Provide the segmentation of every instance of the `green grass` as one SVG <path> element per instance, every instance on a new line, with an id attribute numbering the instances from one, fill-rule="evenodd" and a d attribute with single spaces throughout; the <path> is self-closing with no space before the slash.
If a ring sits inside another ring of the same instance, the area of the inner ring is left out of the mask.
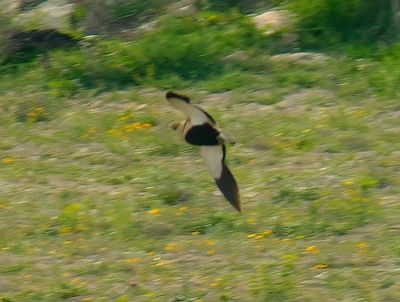
<path id="1" fill-rule="evenodd" d="M 298 18 L 298 29 L 302 41 L 305 45 L 322 47 L 339 45 L 344 42 L 370 44 L 374 44 L 377 40 L 388 41 L 398 40 L 396 19 L 395 19 L 396 11 L 391 1 L 385 1 L 372 0 L 367 2 L 363 1 L 353 0 L 348 1 L 342 0 L 313 0 L 309 1 L 301 0 L 290 0 L 283 3 L 287 8 L 295 12 Z"/>
<path id="2" fill-rule="evenodd" d="M 395 301 L 400 299 L 398 287 L 400 259 L 399 222 L 399 163 L 398 46 L 394 46 L 373 57 L 361 59 L 334 53 L 322 64 L 303 64 L 274 61 L 256 32 L 240 17 L 241 27 L 232 25 L 224 14 L 211 18 L 206 13 L 186 29 L 189 20 L 173 20 L 159 31 L 134 42 L 101 41 L 92 53 L 83 48 L 50 52 L 47 62 L 40 59 L 13 66 L 3 66 L 3 76 L 0 81 L 0 187 L 0 284 L 2 301 L 320 301 Z M 228 150 L 228 162 L 240 185 L 244 212 L 238 215 L 218 192 L 199 157 L 198 150 L 180 141 L 167 124 L 183 117 L 168 106 L 164 99 L 165 88 L 179 89 L 212 114 L 239 142 Z M 239 48 L 250 55 L 246 62 L 225 64 L 222 57 Z M 161 37 L 164 49 L 145 48 Z M 186 44 L 182 49 L 166 49 L 177 41 Z M 199 39 L 209 32 L 205 46 Z"/>
<path id="3" fill-rule="evenodd" d="M 0 195 L 2 218 L 2 284 L 4 301 L 60 301 L 74 299 L 85 301 L 196 301 L 281 301 L 320 300 L 321 294 L 329 301 L 356 299 L 376 301 L 397 300 L 398 258 L 398 177 L 396 171 L 398 143 L 394 136 L 397 120 L 393 115 L 394 105 L 390 102 L 376 102 L 350 94 L 346 101 L 337 98 L 327 105 L 311 99 L 302 100 L 303 109 L 290 110 L 267 104 L 267 110 L 245 109 L 252 91 L 242 87 L 233 90 L 230 100 L 222 95 L 191 91 L 197 101 L 213 96 L 217 101 L 205 105 L 240 142 L 238 146 L 229 149 L 229 163 L 241 186 L 244 214 L 236 214 L 216 191 L 215 187 L 199 158 L 198 151 L 182 143 L 166 126 L 181 116 L 166 106 L 161 90 L 131 89 L 90 97 L 85 100 L 67 99 L 57 105 L 56 99 L 43 105 L 49 105 L 48 117 L 42 120 L 21 119 L 21 109 L 10 102 L 2 102 L 2 190 Z M 31 105 L 31 95 L 25 92 L 7 99 Z M 136 122 L 151 124 L 150 128 L 126 130 Z M 308 253 L 305 249 L 314 244 L 320 253 Z M 286 81 L 288 92 L 297 90 L 290 81 Z"/>

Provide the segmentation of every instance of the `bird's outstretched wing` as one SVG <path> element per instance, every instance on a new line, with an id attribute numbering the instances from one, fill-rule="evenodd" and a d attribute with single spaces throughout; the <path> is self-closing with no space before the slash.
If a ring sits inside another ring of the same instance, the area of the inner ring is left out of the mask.
<path id="1" fill-rule="evenodd" d="M 190 103 L 189 97 L 175 93 L 175 92 L 170 91 L 166 93 L 166 98 L 171 106 L 181 111 L 185 114 L 187 118 L 189 118 L 193 126 L 200 125 L 207 123 L 212 125 L 216 125 L 216 123 L 212 116 L 206 112 L 202 109 Z"/>
<path id="2" fill-rule="evenodd" d="M 236 180 L 227 166 L 225 162 L 226 149 L 225 145 L 221 145 L 211 146 L 201 146 L 201 154 L 208 168 L 218 187 L 225 197 L 231 204 L 236 210 L 241 211 L 240 197 L 239 190 Z"/>

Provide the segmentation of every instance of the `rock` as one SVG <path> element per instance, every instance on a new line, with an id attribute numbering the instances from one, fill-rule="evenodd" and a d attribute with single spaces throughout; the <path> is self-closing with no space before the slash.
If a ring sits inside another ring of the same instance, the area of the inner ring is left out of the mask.
<path id="1" fill-rule="evenodd" d="M 332 91 L 320 89 L 306 89 L 301 91 L 287 95 L 283 100 L 275 105 L 276 109 L 296 111 L 302 112 L 305 108 L 303 103 L 306 103 L 310 99 L 320 98 L 325 99 L 331 99 L 334 97 L 334 93 Z"/>
<path id="2" fill-rule="evenodd" d="M 218 93 L 213 93 L 209 94 L 204 97 L 203 98 L 201 102 L 201 106 L 207 107 L 211 107 L 216 105 L 221 106 L 228 106 L 232 99 L 232 93 L 230 92 L 220 92 Z"/>
<path id="3" fill-rule="evenodd" d="M 261 31 L 266 35 L 270 35 L 290 29 L 293 25 L 293 19 L 289 12 L 285 10 L 271 10 L 258 15 L 251 17 L 257 29 Z"/>
<path id="4" fill-rule="evenodd" d="M 30 10 L 36 7 L 42 3 L 43 2 L 48 1 L 46 0 L 20 0 L 19 10 L 21 11 L 21 12 Z"/>
<path id="5" fill-rule="evenodd" d="M 131 287 L 135 287 L 139 286 L 139 282 L 135 280 L 130 280 L 128 283 Z"/>
<path id="6" fill-rule="evenodd" d="M 69 3 L 65 0 L 53 0 L 51 1 L 47 1 L 39 5 L 35 8 L 26 12 L 20 14 L 12 21 L 17 25 L 21 27 L 27 28 L 38 29 L 53 29 L 64 30 L 69 28 L 69 17 L 73 10 L 74 4 Z"/>
<path id="7" fill-rule="evenodd" d="M 21 1 L 19 0 L 0 0 L 0 15 L 4 15 L 15 11 L 20 7 L 21 3 Z"/>
<path id="8" fill-rule="evenodd" d="M 328 56 L 324 54 L 311 52 L 298 52 L 296 53 L 288 53 L 275 55 L 270 58 L 270 61 L 274 63 L 288 63 L 306 65 L 312 64 L 313 65 L 315 64 L 320 65 L 324 64 L 328 60 Z"/>
<path id="9" fill-rule="evenodd" d="M 273 106 L 269 105 L 264 105 L 259 103 L 255 103 L 254 102 L 243 105 L 239 105 L 241 106 L 239 107 L 242 113 L 242 114 L 251 113 L 249 114 L 254 114 L 254 112 L 260 112 L 264 111 L 265 112 L 269 112 L 273 111 Z"/>
<path id="10" fill-rule="evenodd" d="M 245 62 L 249 60 L 249 55 L 244 51 L 236 51 L 231 54 L 224 57 L 222 60 L 225 63 L 238 63 Z"/>
<path id="11" fill-rule="evenodd" d="M 135 30 L 139 33 L 148 33 L 156 30 L 159 24 L 160 23 L 158 19 L 142 24 Z"/>
<path id="12" fill-rule="evenodd" d="M 197 11 L 196 5 L 196 1 L 190 0 L 183 0 L 172 4 L 169 6 L 168 10 L 171 15 L 179 17 L 186 17 L 195 15 Z"/>

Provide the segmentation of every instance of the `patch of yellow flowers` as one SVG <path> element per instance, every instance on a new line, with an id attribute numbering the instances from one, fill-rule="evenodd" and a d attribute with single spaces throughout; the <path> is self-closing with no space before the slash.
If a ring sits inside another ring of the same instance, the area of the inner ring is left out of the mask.
<path id="1" fill-rule="evenodd" d="M 138 130 L 149 129 L 153 127 L 152 124 L 148 123 L 134 122 L 122 126 L 120 127 L 111 129 L 106 132 L 109 136 L 118 137 L 122 139 L 127 140 L 128 138 L 127 134 L 131 133 Z"/>
<path id="2" fill-rule="evenodd" d="M 253 238 L 256 239 L 261 239 L 269 236 L 273 234 L 273 231 L 269 229 L 268 230 L 264 230 L 258 233 L 256 233 L 248 234 L 247 237 L 253 239 Z"/>
<path id="3" fill-rule="evenodd" d="M 313 254 L 317 254 L 321 252 L 320 251 L 315 245 L 311 245 L 305 248 L 305 252 Z"/>
<path id="4" fill-rule="evenodd" d="M 44 107 L 38 107 L 34 109 L 26 114 L 28 120 L 32 122 L 36 122 L 46 117 L 47 115 L 47 113 Z"/>
<path id="5" fill-rule="evenodd" d="M 15 162 L 15 158 L 11 157 L 7 157 L 2 159 L 2 163 L 7 165 L 11 164 Z"/>
<path id="6" fill-rule="evenodd" d="M 149 209 L 148 214 L 155 216 L 153 215 L 158 215 L 160 214 L 160 210 L 158 208 L 154 208 L 150 210 Z"/>

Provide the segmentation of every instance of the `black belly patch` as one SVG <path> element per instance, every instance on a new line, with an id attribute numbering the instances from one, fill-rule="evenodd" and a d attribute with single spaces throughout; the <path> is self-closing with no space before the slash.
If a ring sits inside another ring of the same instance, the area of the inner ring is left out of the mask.
<path id="1" fill-rule="evenodd" d="M 218 139 L 217 138 L 219 134 L 218 130 L 215 129 L 215 128 L 208 124 L 204 124 L 202 125 L 194 126 L 187 132 L 185 136 L 185 140 L 189 143 L 195 145 L 218 145 L 219 143 Z"/>

